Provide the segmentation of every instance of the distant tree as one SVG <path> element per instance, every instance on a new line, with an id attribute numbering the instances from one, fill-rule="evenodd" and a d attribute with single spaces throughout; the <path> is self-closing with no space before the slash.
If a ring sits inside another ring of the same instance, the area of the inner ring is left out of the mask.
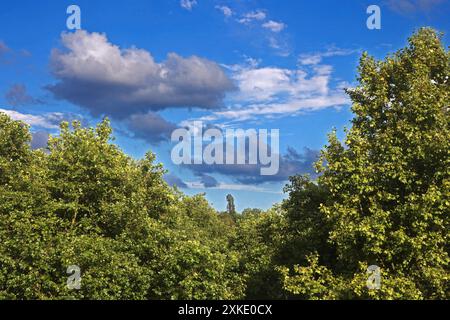
<path id="1" fill-rule="evenodd" d="M 242 211 L 242 216 L 253 215 L 262 214 L 263 212 L 263 210 L 256 208 L 247 208 Z"/>
<path id="2" fill-rule="evenodd" d="M 234 201 L 234 197 L 230 194 L 228 194 L 226 198 L 227 202 L 227 211 L 229 215 L 234 216 L 236 213 L 235 205 Z"/>

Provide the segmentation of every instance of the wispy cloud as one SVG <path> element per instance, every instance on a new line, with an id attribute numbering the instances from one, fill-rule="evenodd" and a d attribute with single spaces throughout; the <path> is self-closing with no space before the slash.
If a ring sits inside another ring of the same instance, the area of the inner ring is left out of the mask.
<path id="1" fill-rule="evenodd" d="M 61 122 L 70 119 L 78 118 L 76 115 L 70 115 L 62 113 L 57 112 L 40 114 L 39 115 L 23 113 L 14 110 L 0 109 L 0 112 L 5 114 L 9 116 L 14 120 L 23 122 L 31 126 L 46 129 L 58 129 Z"/>
<path id="2" fill-rule="evenodd" d="M 286 102 L 262 104 L 253 104 L 245 108 L 239 109 L 232 109 L 225 111 L 215 113 L 219 118 L 223 118 L 235 121 L 244 121 L 252 119 L 258 119 L 262 117 L 270 118 L 290 116 L 301 112 L 314 111 L 320 110 L 332 107 L 338 107 L 350 104 L 350 101 L 344 93 L 339 91 L 335 91 L 327 95 L 304 98 L 293 99 Z"/>
<path id="3" fill-rule="evenodd" d="M 387 0 L 387 4 L 389 8 L 398 13 L 403 14 L 412 14 L 418 12 L 429 12 L 437 6 L 441 4 L 445 3 L 445 0 Z"/>
<path id="4" fill-rule="evenodd" d="M 230 7 L 226 6 L 216 6 L 215 8 L 221 11 L 225 17 L 229 17 L 233 16 L 234 12 L 233 11 Z"/>
<path id="5" fill-rule="evenodd" d="M 321 63 L 324 58 L 332 57 L 337 56 L 347 56 L 356 53 L 360 51 L 359 49 L 345 49 L 332 47 L 327 50 L 323 52 L 310 53 L 302 54 L 300 55 L 298 60 L 301 65 L 316 65 Z"/>
<path id="6" fill-rule="evenodd" d="M 258 37 L 261 37 L 266 40 L 269 47 L 273 49 L 276 54 L 283 57 L 286 57 L 290 55 L 291 51 L 287 42 L 286 39 L 279 34 L 288 27 L 286 23 L 269 19 L 269 12 L 266 10 L 258 9 L 244 14 L 240 16 L 241 17 L 235 20 L 240 24 L 253 27 L 254 32 L 258 32 L 259 33 Z"/>
<path id="7" fill-rule="evenodd" d="M 31 52 L 25 49 L 15 50 L 9 47 L 4 41 L 0 40 L 0 63 L 3 64 L 8 64 L 8 65 L 17 63 L 22 58 L 27 58 L 32 56 Z"/>
<path id="8" fill-rule="evenodd" d="M 262 25 L 262 27 L 270 30 L 277 33 L 280 32 L 285 29 L 286 26 L 287 25 L 281 22 L 278 22 L 271 20 Z"/>
<path id="9" fill-rule="evenodd" d="M 0 56 L 5 53 L 9 51 L 10 51 L 9 47 L 2 41 L 0 39 Z"/>
<path id="10" fill-rule="evenodd" d="M 265 20 L 267 15 L 265 11 L 261 10 L 257 10 L 255 11 L 249 12 L 245 14 L 239 19 L 237 21 L 242 24 L 247 24 L 256 21 L 260 21 Z"/>
<path id="11" fill-rule="evenodd" d="M 32 97 L 27 91 L 26 85 L 22 84 L 13 84 L 8 90 L 5 95 L 5 99 L 8 104 L 13 107 L 38 105 L 44 104 L 44 101 L 40 99 Z"/>
<path id="12" fill-rule="evenodd" d="M 292 52 L 291 51 L 290 47 L 285 39 L 284 39 L 277 37 L 271 35 L 271 36 L 268 37 L 269 46 L 273 49 L 274 49 L 276 54 L 281 57 L 286 57 L 290 56 Z"/>
<path id="13" fill-rule="evenodd" d="M 229 66 L 232 73 L 232 78 L 236 81 L 239 91 L 229 96 L 230 105 L 228 109 L 214 112 L 215 119 L 227 119 L 233 121 L 244 121 L 264 117 L 268 118 L 290 116 L 301 112 L 318 110 L 331 107 L 337 107 L 349 104 L 349 98 L 342 89 L 347 84 L 341 81 L 332 86 L 332 79 L 333 67 L 329 65 L 316 63 L 309 65 L 305 68 L 290 69 L 275 67 L 262 67 L 254 64 Z"/>
<path id="14" fill-rule="evenodd" d="M 7 64 L 12 62 L 11 59 L 10 54 L 12 51 L 1 39 L 0 41 L 0 64 Z"/>

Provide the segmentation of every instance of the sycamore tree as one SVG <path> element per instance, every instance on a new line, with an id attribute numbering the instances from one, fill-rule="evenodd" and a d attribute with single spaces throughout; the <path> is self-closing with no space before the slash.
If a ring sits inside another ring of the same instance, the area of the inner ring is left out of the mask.
<path id="1" fill-rule="evenodd" d="M 202 196 L 191 197 L 183 196 L 170 188 L 163 180 L 164 169 L 154 162 L 155 156 L 149 152 L 143 160 L 136 160 L 124 154 L 112 141 L 112 130 L 107 118 L 95 128 L 83 128 L 79 122 L 62 123 L 60 135 L 50 138 L 47 152 L 30 150 L 30 130 L 23 122 L 15 121 L 0 113 L 0 299 L 235 299 L 243 296 L 243 282 L 236 271 L 238 267 L 238 253 L 230 249 L 226 225 Z M 77 291 L 67 286 L 68 266 L 78 266 L 81 272 L 81 287 Z"/>
<path id="2" fill-rule="evenodd" d="M 407 47 L 379 62 L 364 52 L 359 65 L 359 84 L 356 88 L 347 90 L 353 102 L 352 110 L 355 115 L 344 142 L 340 142 L 334 131 L 329 138 L 329 142 L 317 166 L 321 174 L 317 184 L 328 192 L 327 200 L 321 203 L 318 221 L 323 220 L 329 230 L 327 238 L 330 245 L 336 248 L 334 265 L 322 264 L 320 250 L 311 250 L 306 263 L 296 266 L 294 270 L 282 269 L 285 290 L 299 297 L 310 299 L 368 298 L 387 299 L 445 299 L 450 297 L 449 249 L 450 195 L 450 104 L 449 97 L 450 55 L 442 43 L 442 35 L 428 28 L 423 28 L 412 36 Z M 381 269 L 381 287 L 377 290 L 369 290 L 367 286 L 367 266 L 376 265 Z"/>

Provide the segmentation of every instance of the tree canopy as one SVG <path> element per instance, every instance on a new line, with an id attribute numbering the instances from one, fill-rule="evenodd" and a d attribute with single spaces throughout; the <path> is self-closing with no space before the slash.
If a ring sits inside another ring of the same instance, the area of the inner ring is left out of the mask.
<path id="1" fill-rule="evenodd" d="M 449 94 L 450 56 L 442 42 L 442 35 L 426 27 L 410 37 L 408 46 L 380 61 L 363 53 L 358 70 L 358 87 L 347 90 L 352 102 L 354 118 L 342 142 L 333 131 L 316 167 L 319 175 L 316 181 L 307 176 L 293 176 L 285 189 L 288 198 L 270 210 L 246 209 L 240 215 L 236 212 L 233 195 L 227 195 L 227 212 L 218 213 L 202 195 L 187 196 L 166 184 L 162 164 L 155 163 L 156 156 L 150 152 L 141 161 L 129 157 L 114 143 L 109 119 L 105 119 L 94 128 L 85 128 L 78 121 L 61 123 L 59 136 L 50 137 L 47 150 L 32 150 L 29 126 L 0 113 L 0 299 L 446 299 L 450 298 L 449 246 L 450 182 L 450 111 Z M 81 273 L 81 288 L 75 291 L 67 286 L 68 266 L 79 266 Z M 369 265 L 381 269 L 381 287 L 374 289 L 367 286 Z"/>

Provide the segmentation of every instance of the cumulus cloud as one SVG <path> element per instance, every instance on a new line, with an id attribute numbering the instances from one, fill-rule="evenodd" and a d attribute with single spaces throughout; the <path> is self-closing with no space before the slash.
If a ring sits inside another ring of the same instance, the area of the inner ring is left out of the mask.
<path id="1" fill-rule="evenodd" d="M 152 111 L 173 107 L 183 108 L 190 107 L 197 107 L 207 109 L 214 109 L 220 107 L 224 96 L 227 92 L 235 88 L 220 66 L 213 62 L 196 56 L 185 58 L 171 52 L 164 62 L 157 63 L 148 51 L 136 48 L 122 49 L 108 41 L 106 35 L 80 30 L 74 33 L 62 33 L 62 40 L 63 50 L 53 49 L 51 56 L 51 70 L 58 83 L 46 87 L 58 98 L 66 100 L 88 109 L 94 115 L 107 114 L 116 117 L 126 117 L 133 113 Z"/>
<path id="2" fill-rule="evenodd" d="M 28 94 L 26 86 L 22 84 L 13 84 L 6 93 L 5 95 L 5 99 L 8 104 L 14 107 L 23 106 L 37 105 L 45 103 L 42 100 L 35 98 Z"/>
<path id="3" fill-rule="evenodd" d="M 176 125 L 165 120 L 160 115 L 151 112 L 146 114 L 135 114 L 130 117 L 126 120 L 127 126 L 130 131 L 133 132 L 135 137 L 142 139 L 148 142 L 153 144 L 157 144 L 165 140 L 169 140 L 172 132 L 176 129 Z"/>
<path id="4" fill-rule="evenodd" d="M 198 4 L 196 0 L 180 0 L 180 6 L 185 9 L 189 11 L 190 11 Z"/>
<path id="5" fill-rule="evenodd" d="M 306 174 L 315 175 L 315 171 L 313 165 L 318 160 L 320 152 L 305 147 L 302 154 L 293 148 L 289 147 L 286 154 L 282 155 L 280 158 L 280 169 L 277 175 L 269 176 L 262 176 L 260 173 L 261 165 L 252 165 L 248 164 L 236 165 L 238 164 L 230 165 L 205 165 L 185 165 L 198 176 L 203 177 L 210 177 L 211 174 L 218 174 L 226 176 L 239 183 L 247 185 L 258 185 L 269 182 L 283 182 L 288 180 L 292 176 L 299 174 Z M 206 187 L 205 181 L 203 180 L 200 182 Z M 209 187 L 216 187 L 221 184 L 218 184 Z M 214 181 L 210 181 L 212 185 Z"/>
<path id="6" fill-rule="evenodd" d="M 286 26 L 287 25 L 281 22 L 278 22 L 271 20 L 262 25 L 262 27 L 270 30 L 277 33 L 280 32 L 285 29 Z"/>

